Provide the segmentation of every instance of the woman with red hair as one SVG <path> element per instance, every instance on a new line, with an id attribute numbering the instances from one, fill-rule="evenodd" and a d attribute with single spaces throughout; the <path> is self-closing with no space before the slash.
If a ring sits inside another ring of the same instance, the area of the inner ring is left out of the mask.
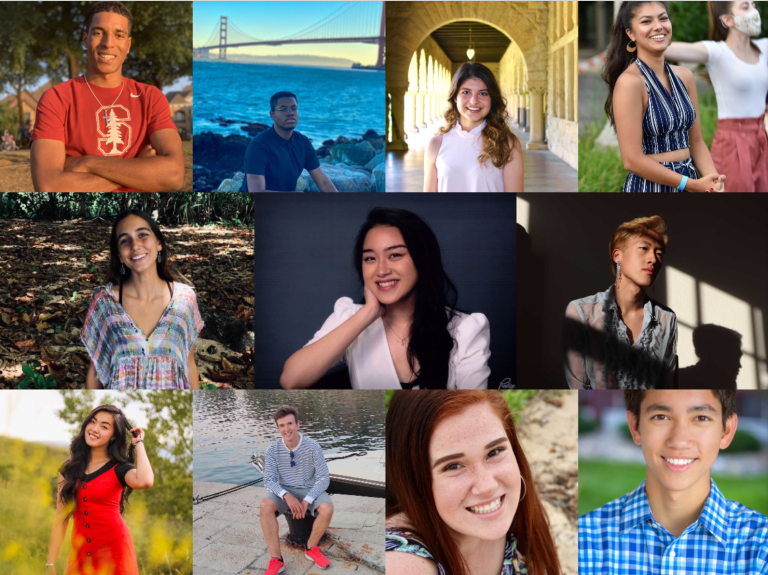
<path id="1" fill-rule="evenodd" d="M 388 575 L 557 575 L 561 573 L 557 553 L 546 514 L 536 493 L 530 469 L 516 434 L 514 418 L 500 392 L 476 390 L 426 390 L 413 393 L 394 392 L 387 415 L 386 571 Z"/>

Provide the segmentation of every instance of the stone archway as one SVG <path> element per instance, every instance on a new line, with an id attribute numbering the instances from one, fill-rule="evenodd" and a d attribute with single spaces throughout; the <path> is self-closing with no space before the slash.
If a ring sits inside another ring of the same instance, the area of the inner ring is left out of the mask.
<path id="1" fill-rule="evenodd" d="M 518 68 L 524 67 L 524 73 L 518 70 L 512 72 L 514 85 L 509 104 L 512 109 L 512 116 L 516 119 L 516 109 L 520 108 L 526 91 L 531 94 L 531 147 L 546 147 L 544 140 L 544 126 L 543 103 L 547 92 L 549 51 L 547 30 L 548 2 L 393 2 L 387 4 L 387 92 L 391 94 L 393 119 L 399 124 L 399 133 L 403 134 L 406 94 L 409 90 L 409 68 L 414 54 L 425 39 L 437 29 L 453 22 L 474 21 L 492 26 L 505 34 L 519 49 L 522 56 Z M 407 146 L 403 140 L 393 140 L 388 147 L 392 150 L 406 150 Z M 419 100 L 422 96 L 421 73 L 419 80 L 419 94 L 416 100 L 415 117 L 419 114 Z M 419 61 L 420 66 L 427 67 L 427 62 Z M 445 89 L 439 83 L 436 90 Z"/>

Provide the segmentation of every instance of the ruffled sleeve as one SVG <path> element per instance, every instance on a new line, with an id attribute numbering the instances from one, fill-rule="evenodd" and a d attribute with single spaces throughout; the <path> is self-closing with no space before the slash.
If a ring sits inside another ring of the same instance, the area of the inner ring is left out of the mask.
<path id="1" fill-rule="evenodd" d="M 341 297 L 335 303 L 333 312 L 325 321 L 320 329 L 316 332 L 314 336 L 304 347 L 314 343 L 338 327 L 352 317 L 363 305 L 353 303 L 352 299 L 348 297 Z M 340 361 L 344 361 L 343 356 Z"/>
<path id="2" fill-rule="evenodd" d="M 448 389 L 487 389 L 490 372 L 488 365 L 490 354 L 490 327 L 486 316 L 480 313 L 474 313 L 467 316 L 458 316 L 451 321 L 457 322 L 454 332 L 455 345 L 450 360 L 450 367 L 454 374 L 448 384 Z"/>
<path id="3" fill-rule="evenodd" d="M 184 332 L 183 343 L 184 347 L 181 360 L 186 363 L 186 359 L 199 334 L 204 326 L 196 301 L 196 295 L 193 288 L 185 284 L 178 283 L 174 283 L 174 290 L 180 290 L 179 297 L 179 302 L 174 311 L 174 315 L 181 320 L 181 324 Z"/>
<path id="4" fill-rule="evenodd" d="M 81 339 L 95 368 L 98 380 L 106 387 L 110 384 L 112 377 L 112 361 L 115 353 L 114 340 L 110 335 L 108 318 L 111 314 L 113 298 L 108 293 L 106 288 L 102 286 L 95 291 L 81 331 Z"/>

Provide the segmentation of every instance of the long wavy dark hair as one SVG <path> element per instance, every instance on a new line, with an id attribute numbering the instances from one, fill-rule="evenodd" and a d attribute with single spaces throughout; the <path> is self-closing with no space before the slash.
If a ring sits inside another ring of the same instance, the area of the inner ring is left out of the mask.
<path id="1" fill-rule="evenodd" d="M 130 431 L 133 427 L 121 410 L 113 405 L 100 405 L 92 410 L 82 424 L 78 435 L 74 437 L 70 445 L 70 459 L 61 467 L 60 472 L 64 480 L 61 492 L 61 501 L 64 505 L 73 507 L 79 488 L 78 483 L 84 481 L 85 473 L 91 458 L 91 449 L 87 444 L 85 438 L 86 427 L 98 412 L 106 412 L 111 414 L 113 418 L 113 437 L 107 447 L 107 454 L 112 462 L 136 464 L 135 448 L 130 441 Z M 120 502 L 120 513 L 122 514 L 132 491 L 130 487 L 124 487 Z M 71 509 L 67 518 L 72 515 Z"/>
<path id="2" fill-rule="evenodd" d="M 604 107 L 606 113 L 610 120 L 611 124 L 615 129 L 615 120 L 612 100 L 616 83 L 619 77 L 628 67 L 636 57 L 636 52 L 628 52 L 627 47 L 631 40 L 626 33 L 626 29 L 631 29 L 631 22 L 638 8 L 643 4 L 656 3 L 663 5 L 668 11 L 668 2 L 660 0 L 650 1 L 626 1 L 622 2 L 612 27 L 610 41 L 606 53 L 606 62 L 602 72 L 602 78 L 608 85 L 608 95 Z"/>
<path id="3" fill-rule="evenodd" d="M 514 417 L 500 391 L 458 390 L 426 391 L 415 393 L 395 392 L 391 399 L 386 418 L 386 448 L 387 470 L 386 519 L 401 514 L 405 516 L 407 524 L 392 527 L 412 531 L 450 575 L 470 575 L 465 561 L 446 524 L 441 520 L 434 501 L 429 453 L 430 439 L 437 425 L 446 418 L 459 414 L 472 405 L 488 403 L 503 423 L 525 485 L 525 491 L 509 530 L 518 542 L 518 549 L 525 559 L 529 575 L 561 575 L 559 562 L 547 515 L 536 492 L 535 483 L 527 459 L 517 438 Z"/>
<path id="4" fill-rule="evenodd" d="M 450 354 L 455 343 L 447 327 L 455 315 L 458 296 L 457 289 L 444 270 L 439 243 L 434 233 L 424 221 L 414 213 L 400 209 L 376 207 L 370 211 L 357 236 L 354 251 L 354 265 L 362 284 L 364 284 L 362 268 L 363 246 L 367 233 L 376 226 L 389 226 L 399 229 L 419 275 L 415 288 L 415 309 L 407 353 L 410 370 L 416 374 L 414 367 L 417 359 L 420 367 L 417 378 L 421 388 L 444 389 L 447 384 Z"/>
<path id="5" fill-rule="evenodd" d="M 439 133 L 445 134 L 451 130 L 459 120 L 460 116 L 456 101 L 460 88 L 467 80 L 474 78 L 483 82 L 487 87 L 491 100 L 491 110 L 485 118 L 486 124 L 482 132 L 483 138 L 482 154 L 478 157 L 478 162 L 483 165 L 490 159 L 495 168 L 502 168 L 512 159 L 514 148 L 518 147 L 518 139 L 510 130 L 507 123 L 508 116 L 507 109 L 507 103 L 491 70 L 479 63 L 468 62 L 461 65 L 453 77 L 448 100 L 451 107 L 445 112 L 445 126 L 440 128 Z M 510 139 L 514 145 L 510 147 Z"/>
<path id="6" fill-rule="evenodd" d="M 153 233 L 157 238 L 163 247 L 161 262 L 156 262 L 158 276 L 163 280 L 170 282 L 176 281 L 170 262 L 170 252 L 169 247 L 158 224 L 152 219 L 150 215 L 142 211 L 134 209 L 130 209 L 124 211 L 117 215 L 112 225 L 110 241 L 110 250 L 109 281 L 116 285 L 127 282 L 131 276 L 131 270 L 126 267 L 125 274 L 120 274 L 121 263 L 119 255 L 116 233 L 119 223 L 129 216 L 134 215 L 144 219 Z"/>

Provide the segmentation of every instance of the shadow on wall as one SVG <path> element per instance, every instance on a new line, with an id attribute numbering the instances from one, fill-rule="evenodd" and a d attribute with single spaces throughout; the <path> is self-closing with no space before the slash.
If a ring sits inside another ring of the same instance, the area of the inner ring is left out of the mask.
<path id="1" fill-rule="evenodd" d="M 620 224 L 640 216 L 661 215 L 667 223 L 669 238 L 664 267 L 655 285 L 648 293 L 651 298 L 675 311 L 678 323 L 678 350 L 681 386 L 705 370 L 719 377 L 728 378 L 734 369 L 733 339 L 706 325 L 736 331 L 741 337 L 741 368 L 736 377 L 738 388 L 768 388 L 768 368 L 766 364 L 766 329 L 762 311 L 768 308 L 768 261 L 763 250 L 768 243 L 768 197 L 757 195 L 616 195 L 584 194 L 574 198 L 531 195 L 518 199 L 518 387 L 564 388 L 561 347 L 562 326 L 566 306 L 572 300 L 606 290 L 613 282 L 608 245 L 614 231 Z M 687 370 L 696 364 L 698 370 Z"/>

